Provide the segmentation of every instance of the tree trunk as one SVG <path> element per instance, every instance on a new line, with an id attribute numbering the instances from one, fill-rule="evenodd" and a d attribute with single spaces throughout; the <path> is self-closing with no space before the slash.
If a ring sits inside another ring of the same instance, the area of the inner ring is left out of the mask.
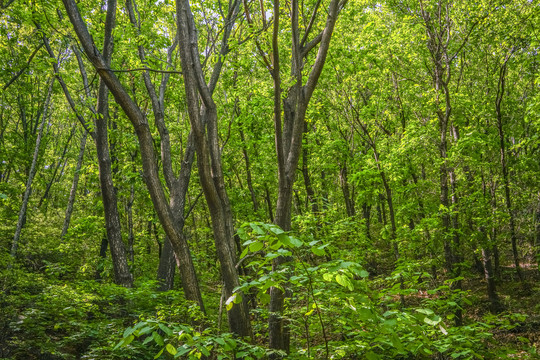
<path id="1" fill-rule="evenodd" d="M 329 4 L 325 28 L 313 42 L 306 43 L 309 34 L 312 29 L 310 24 L 305 30 L 304 36 L 300 39 L 299 19 L 300 13 L 298 0 L 293 0 L 290 5 L 291 32 L 292 40 L 291 73 L 294 83 L 289 89 L 287 96 L 283 101 L 283 122 L 282 118 L 282 96 L 278 36 L 281 30 L 280 25 L 280 0 L 275 0 L 274 4 L 273 17 L 272 60 L 265 59 L 267 64 L 272 63 L 273 68 L 269 68 L 274 84 L 274 114 L 275 144 L 278 166 L 278 196 L 276 210 L 275 224 L 279 226 L 285 231 L 291 230 L 291 212 L 293 192 L 293 184 L 295 180 L 298 163 L 302 147 L 302 136 L 304 132 L 306 110 L 317 84 L 325 62 L 335 24 L 340 8 L 339 0 L 332 0 Z M 269 344 L 271 348 L 289 353 L 290 334 L 283 316 L 285 294 L 277 287 L 270 288 Z M 303 85 L 303 73 L 305 56 L 320 42 L 317 55 L 312 66 L 305 85 Z M 279 257 L 273 260 L 272 271 L 277 271 L 288 259 L 283 257 Z M 313 9 L 312 18 L 318 13 L 318 6 Z"/>
<path id="2" fill-rule="evenodd" d="M 15 258 L 17 254 L 17 250 L 19 245 L 19 241 L 22 230 L 26 221 L 28 203 L 32 190 L 32 184 L 36 171 L 36 167 L 38 160 L 44 125 L 48 115 L 48 110 L 53 89 L 54 80 L 50 79 L 48 82 L 48 89 L 43 108 L 42 119 L 39 125 L 31 166 L 29 170 L 25 190 L 21 207 L 19 214 L 15 232 L 13 239 L 10 253 L 13 258 Z"/>
<path id="3" fill-rule="evenodd" d="M 109 108 L 108 103 L 108 90 L 104 80 L 100 78 L 99 85 L 97 103 L 97 116 L 95 120 L 95 139 L 99 169 L 99 174 L 105 217 L 107 236 L 113 264 L 115 283 L 127 287 L 131 287 L 133 283 L 133 278 L 130 272 L 127 259 L 126 250 L 122 237 L 120 218 L 118 210 L 116 191 L 113 181 L 110 152 L 109 154 L 108 131 Z M 113 36 L 112 31 L 115 26 L 116 0 L 107 0 L 107 11 L 105 25 L 104 43 L 103 54 L 105 66 L 109 66 L 111 61 L 113 46 Z"/>
<path id="4" fill-rule="evenodd" d="M 509 223 L 513 258 L 515 268 L 519 281 L 523 283 L 524 281 L 520 265 L 517 243 L 517 237 L 515 227 L 515 221 L 510 192 L 510 177 L 506 157 L 506 142 L 503 125 L 503 116 L 501 106 L 505 90 L 505 86 L 507 62 L 512 54 L 510 53 L 506 58 L 500 70 L 495 107 L 496 108 L 497 126 L 499 136 L 501 165 L 503 177 L 505 196 L 506 209 L 509 217 Z"/>
<path id="5" fill-rule="evenodd" d="M 64 5 L 79 40 L 92 64 L 97 70 L 100 77 L 106 84 L 115 97 L 116 102 L 121 106 L 134 128 L 138 138 L 143 170 L 143 177 L 150 194 L 154 208 L 165 231 L 170 240 L 176 254 L 180 254 L 189 258 L 189 250 L 181 232 L 175 223 L 160 180 L 159 171 L 154 156 L 154 141 L 147 121 L 141 110 L 133 100 L 113 72 L 107 65 L 103 57 L 97 49 L 79 12 L 74 0 L 63 0 Z M 204 306 L 200 292 L 194 268 L 187 266 L 182 273 L 182 284 L 186 298 L 197 303 L 203 312 Z M 108 7 L 108 11 L 112 8 Z"/>
<path id="6" fill-rule="evenodd" d="M 346 207 L 347 217 L 351 217 L 355 216 L 355 207 L 354 198 L 351 196 L 349 188 L 347 163 L 344 163 L 340 168 L 339 178 L 344 200 Z"/>
<path id="7" fill-rule="evenodd" d="M 237 255 L 233 236 L 234 232 L 232 215 L 228 196 L 225 188 L 217 129 L 217 109 L 212 97 L 222 64 L 220 57 L 214 68 L 209 84 L 205 81 L 201 66 L 195 24 L 188 0 L 178 0 L 176 4 L 177 24 L 179 37 L 180 53 L 189 116 L 194 138 L 200 182 L 204 193 L 212 221 L 212 226 L 217 253 L 220 262 L 221 274 L 224 282 L 225 294 L 229 299 L 234 294 L 234 290 L 241 284 L 236 266 Z M 236 294 L 241 297 L 228 312 L 229 330 L 240 336 L 247 337 L 252 335 L 249 313 L 246 299 L 240 294 Z M 228 38 L 237 15 L 240 1 L 230 4 L 226 27 L 223 33 L 221 56 L 226 55 Z M 199 106 L 199 99 L 203 101 Z"/>
<path id="8" fill-rule="evenodd" d="M 82 167 L 82 163 L 84 158 L 84 154 L 88 132 L 84 129 L 81 137 L 79 151 L 76 168 L 74 174 L 73 180 L 71 188 L 65 215 L 64 223 L 62 229 L 61 235 L 61 239 L 64 238 L 69 228 L 72 213 L 76 195 L 77 191 L 78 184 L 80 176 L 80 171 Z"/>

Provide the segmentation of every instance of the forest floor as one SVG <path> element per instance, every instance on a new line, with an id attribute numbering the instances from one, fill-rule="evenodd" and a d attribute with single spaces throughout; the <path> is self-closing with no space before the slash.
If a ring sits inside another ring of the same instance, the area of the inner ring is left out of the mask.
<path id="1" fill-rule="evenodd" d="M 517 349 L 535 347 L 539 352 L 540 348 L 540 272 L 534 264 L 523 264 L 522 268 L 525 284 L 520 283 L 516 276 L 515 267 L 502 267 L 502 281 L 497 283 L 498 294 L 504 309 L 500 315 L 509 315 L 508 319 L 514 319 L 516 323 L 511 322 L 494 328 L 493 334 L 494 346 L 505 346 Z M 489 313 L 489 302 L 484 279 L 480 277 L 466 279 L 464 283 L 464 290 L 469 290 L 479 300 L 466 309 L 466 315 L 475 321 L 482 322 Z M 531 356 L 524 351 L 523 356 Z"/>

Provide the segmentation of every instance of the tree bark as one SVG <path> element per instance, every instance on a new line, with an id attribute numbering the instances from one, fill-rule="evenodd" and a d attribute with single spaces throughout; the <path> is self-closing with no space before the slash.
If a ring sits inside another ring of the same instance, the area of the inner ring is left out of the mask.
<path id="1" fill-rule="evenodd" d="M 210 213 L 217 254 L 220 261 L 221 273 L 224 282 L 225 294 L 228 298 L 233 296 L 234 290 L 241 284 L 235 264 L 237 259 L 232 216 L 229 200 L 225 187 L 221 159 L 221 153 L 218 142 L 217 123 L 217 109 L 212 97 L 222 64 L 221 60 L 228 50 L 228 39 L 238 12 L 239 1 L 231 2 L 229 8 L 226 27 L 223 34 L 222 46 L 219 59 L 216 64 L 209 83 L 205 81 L 201 65 L 194 18 L 187 0 L 178 0 L 176 4 L 177 24 L 179 37 L 180 53 L 189 117 L 193 133 L 200 181 Z M 230 331 L 240 336 L 252 337 L 249 313 L 246 299 L 241 294 L 237 294 L 242 298 L 227 312 Z"/>
<path id="2" fill-rule="evenodd" d="M 107 235 L 113 266 L 115 283 L 127 287 L 131 287 L 133 283 L 133 278 L 128 265 L 126 250 L 122 237 L 121 225 L 118 207 L 116 192 L 113 182 L 111 159 L 109 151 L 108 132 L 109 107 L 108 102 L 108 91 L 107 86 L 101 78 L 99 84 L 96 110 L 97 114 L 95 121 L 95 139 L 99 169 L 99 174 Z M 105 27 L 103 51 L 103 57 L 106 67 L 110 66 L 112 55 L 114 41 L 112 32 L 115 26 L 116 0 L 107 0 L 107 11 L 105 23 Z"/>
<path id="3" fill-rule="evenodd" d="M 511 241 L 512 252 L 516 273 L 520 282 L 524 282 L 523 274 L 522 274 L 519 257 L 517 243 L 517 237 L 515 227 L 515 221 L 510 190 L 510 177 L 508 169 L 506 154 L 506 140 L 504 132 L 502 108 L 501 106 L 504 95 L 506 78 L 507 63 L 513 53 L 511 51 L 504 61 L 499 73 L 497 92 L 495 106 L 497 121 L 497 126 L 499 138 L 500 150 L 500 157 L 504 186 L 506 208 L 509 218 L 509 222 Z"/>
<path id="4" fill-rule="evenodd" d="M 80 14 L 74 0 L 63 0 L 64 5 L 76 33 L 89 59 L 115 98 L 116 102 L 120 105 L 135 129 L 139 142 L 143 171 L 143 176 L 151 197 L 154 208 L 165 231 L 170 240 L 175 252 L 184 256 L 189 256 L 189 251 L 181 233 L 173 219 L 172 212 L 165 195 L 160 179 L 158 167 L 154 157 L 154 143 L 148 123 L 141 110 L 133 100 L 115 75 L 107 65 L 89 33 L 85 23 Z M 200 292 L 194 268 L 188 266 L 182 274 L 182 284 L 186 298 L 197 303 L 203 312 L 204 306 Z"/>
<path id="5" fill-rule="evenodd" d="M 302 136 L 304 131 L 306 110 L 317 84 L 325 62 L 330 42 L 341 4 L 336 0 L 330 1 L 324 30 L 310 42 L 306 42 L 311 30 L 312 21 L 306 29 L 304 35 L 301 40 L 299 29 L 299 4 L 297 0 L 293 0 L 290 5 L 291 13 L 292 54 L 291 59 L 291 74 L 295 83 L 290 87 L 287 95 L 283 102 L 283 120 L 282 122 L 280 58 L 279 54 L 278 37 L 280 30 L 280 1 L 274 0 L 272 48 L 273 55 L 271 72 L 274 84 L 274 112 L 275 144 L 278 166 L 278 196 L 274 223 L 286 231 L 291 230 L 291 212 L 293 192 L 293 186 L 302 146 Z M 270 290 L 269 319 L 269 344 L 271 349 L 289 352 L 290 333 L 283 316 L 285 294 L 282 290 L 273 286 Z M 304 86 L 302 70 L 305 64 L 305 56 L 320 42 L 318 53 Z M 272 267 L 273 271 L 277 271 L 289 259 L 282 257 L 274 259 Z M 316 16 L 318 9 L 318 5 L 313 9 L 312 20 Z"/>
<path id="6" fill-rule="evenodd" d="M 51 79 L 48 82 L 48 89 L 43 108 L 42 119 L 39 125 L 32 161 L 29 171 L 22 203 L 14 236 L 12 242 L 10 254 L 14 258 L 16 257 L 19 244 L 20 236 L 26 220 L 28 203 L 32 192 L 32 183 L 36 172 L 36 168 L 38 160 L 44 125 L 48 115 L 48 109 L 50 104 L 54 81 L 55 80 Z"/>

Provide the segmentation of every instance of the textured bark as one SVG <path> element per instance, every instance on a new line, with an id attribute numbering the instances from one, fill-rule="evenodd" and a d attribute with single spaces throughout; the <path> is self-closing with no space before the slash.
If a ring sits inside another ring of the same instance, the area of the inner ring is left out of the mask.
<path id="1" fill-rule="evenodd" d="M 67 232 L 69 228 L 71 217 L 73 210 L 74 205 L 80 176 L 80 171 L 82 167 L 82 162 L 83 162 L 86 143 L 88 132 L 84 130 L 80 141 L 79 152 L 75 171 L 70 192 L 66 209 L 64 221 L 61 234 L 61 238 L 63 239 Z"/>
<path id="2" fill-rule="evenodd" d="M 189 117 L 193 133 L 200 180 L 212 221 L 212 226 L 217 254 L 220 261 L 221 274 L 224 282 L 225 296 L 231 297 L 235 288 L 240 284 L 238 272 L 235 265 L 237 260 L 235 245 L 233 237 L 234 231 L 232 221 L 232 214 L 228 197 L 225 188 L 217 130 L 217 109 L 212 97 L 222 65 L 222 57 L 228 50 L 228 39 L 238 12 L 239 1 L 230 3 L 226 26 L 223 33 L 220 56 L 215 66 L 209 84 L 205 80 L 201 65 L 195 25 L 188 0 L 178 0 L 176 4 L 177 22 L 180 52 Z M 230 331 L 244 337 L 252 335 L 249 314 L 246 300 L 243 296 L 239 304 L 234 304 L 227 314 Z"/>
<path id="3" fill-rule="evenodd" d="M 131 287 L 133 282 L 133 278 L 128 265 L 126 250 L 122 237 L 121 226 L 116 193 L 113 181 L 110 152 L 109 153 L 108 130 L 109 109 L 108 102 L 108 90 L 104 81 L 100 79 L 99 84 L 96 110 L 97 114 L 95 121 L 95 141 L 98 160 L 100 183 L 105 216 L 105 222 L 108 242 L 112 260 L 114 273 L 115 283 L 127 287 Z M 116 0 L 108 0 L 105 27 L 103 56 L 105 64 L 108 67 L 111 61 L 113 46 L 113 38 L 112 31 L 115 26 Z"/>
<path id="4" fill-rule="evenodd" d="M 339 178 L 342 191 L 346 208 L 347 216 L 352 217 L 356 215 L 354 197 L 353 197 L 349 188 L 348 173 L 348 168 L 345 162 L 340 168 Z"/>
<path id="5" fill-rule="evenodd" d="M 500 69 L 495 106 L 497 121 L 497 127 L 499 136 L 501 168 L 503 176 L 506 209 L 509 217 L 509 222 L 512 251 L 515 269 L 519 280 L 523 283 L 524 281 L 523 275 L 521 269 L 517 244 L 517 236 L 515 226 L 515 221 L 510 190 L 510 178 L 507 161 L 506 144 L 506 140 L 504 132 L 502 106 L 502 102 L 505 91 L 505 87 L 507 63 L 513 53 L 509 53 Z"/>
<path id="6" fill-rule="evenodd" d="M 139 141 L 139 148 L 141 156 L 144 179 L 160 222 L 169 238 L 176 253 L 189 254 L 189 250 L 182 238 L 182 233 L 173 219 L 172 211 L 167 200 L 160 180 L 159 171 L 154 155 L 154 141 L 147 121 L 141 110 L 133 100 L 115 75 L 110 69 L 99 51 L 96 47 L 78 10 L 74 0 L 63 0 L 64 5 L 79 40 L 88 58 L 115 98 L 116 102 L 121 106 L 134 128 Z M 186 298 L 195 302 L 205 311 L 194 268 L 186 268 L 182 275 L 182 284 Z"/>
<path id="7" fill-rule="evenodd" d="M 271 62 L 273 66 L 271 72 L 274 84 L 274 112 L 275 144 L 278 166 L 278 196 L 274 223 L 286 231 L 291 230 L 291 212 L 293 192 L 293 186 L 296 176 L 296 171 L 301 153 L 306 111 L 322 71 L 339 11 L 343 4 L 336 0 L 332 0 L 329 5 L 324 29 L 311 42 L 306 41 L 312 29 L 313 21 L 319 11 L 318 4 L 314 7 L 310 22 L 301 39 L 299 28 L 299 1 L 293 0 L 290 5 L 291 32 L 292 38 L 291 73 L 294 83 L 288 90 L 287 96 L 283 101 L 283 121 L 282 117 L 282 96 L 278 37 L 280 30 L 280 0 L 274 0 L 272 49 L 273 57 Z M 282 290 L 274 286 L 270 289 L 269 320 L 269 348 L 283 351 L 289 353 L 290 336 L 288 328 L 282 316 L 284 308 L 285 295 Z M 319 43 L 319 48 L 310 72 L 304 86 L 302 70 L 305 64 L 305 57 Z M 272 271 L 277 271 L 288 259 L 283 257 L 279 257 L 273 260 Z"/>
<path id="8" fill-rule="evenodd" d="M 170 237 L 166 236 L 160 258 L 157 277 L 160 284 L 160 290 L 172 290 L 176 263 L 179 270 L 183 285 L 196 286 L 188 292 L 201 296 L 188 243 L 183 233 L 185 218 L 184 212 L 186 196 L 191 175 L 191 170 L 194 158 L 194 152 L 193 135 L 189 135 L 182 163 L 178 175 L 174 174 L 169 132 L 165 122 L 165 92 L 171 73 L 164 73 L 157 92 L 151 80 L 149 70 L 143 72 L 144 83 L 151 100 L 154 117 L 154 121 L 160 135 L 160 143 L 162 166 L 166 185 L 169 190 L 169 203 L 171 219 L 176 225 L 179 244 L 174 247 Z M 140 32 L 140 25 L 135 15 L 136 11 L 136 4 L 134 0 L 127 0 L 126 5 L 131 23 Z M 167 64 L 172 63 L 173 53 L 177 46 L 178 40 L 177 37 L 167 51 Z M 142 63 L 146 63 L 146 56 L 144 48 L 141 44 L 138 48 L 139 57 Z"/>
<path id="9" fill-rule="evenodd" d="M 16 229 L 13 239 L 10 253 L 12 257 L 16 257 L 19 244 L 19 241 L 22 230 L 26 221 L 26 217 L 28 204 L 32 190 L 32 184 L 36 171 L 36 167 L 38 160 L 45 121 L 46 121 L 52 93 L 54 81 L 52 79 L 48 81 L 48 89 L 43 108 L 42 119 L 39 125 L 32 161 L 29 171 L 22 203 L 17 222 Z"/>
<path id="10" fill-rule="evenodd" d="M 159 291 L 165 291 L 173 289 L 174 283 L 174 278 L 176 266 L 176 259 L 171 243 L 167 236 L 166 236 L 160 249 L 160 255 L 158 268 L 157 273 L 157 279 L 159 283 Z"/>

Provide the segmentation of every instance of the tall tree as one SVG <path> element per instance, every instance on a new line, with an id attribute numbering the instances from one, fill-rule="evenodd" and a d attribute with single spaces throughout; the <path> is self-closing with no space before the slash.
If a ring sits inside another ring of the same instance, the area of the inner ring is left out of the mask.
<path id="1" fill-rule="evenodd" d="M 298 1 L 293 0 L 290 5 L 290 23 L 292 47 L 290 68 L 292 85 L 287 89 L 287 95 L 282 99 L 283 86 L 281 68 L 279 36 L 282 29 L 280 16 L 282 11 L 280 1 L 275 0 L 273 11 L 272 59 L 264 59 L 274 81 L 274 114 L 275 144 L 278 166 L 278 196 L 274 223 L 286 231 L 291 230 L 291 214 L 293 191 L 293 184 L 296 178 L 296 171 L 302 150 L 302 139 L 307 108 L 317 84 L 326 60 L 335 24 L 340 11 L 346 3 L 345 1 L 333 0 L 329 4 L 324 28 L 314 36 L 312 32 L 317 23 L 317 18 L 320 14 L 320 1 L 313 5 L 310 17 L 302 19 L 307 26 L 301 38 L 299 17 L 305 13 L 300 8 Z M 269 342 L 271 348 L 288 352 L 290 344 L 290 334 L 283 317 L 285 293 L 279 287 L 272 287 L 270 291 Z M 281 265 L 287 261 L 283 256 L 273 260 L 273 270 L 277 271 Z M 308 60 L 309 53 L 319 45 L 316 57 L 312 64 Z M 305 75 L 303 72 L 307 64 L 311 64 L 311 69 L 304 84 Z"/>
<path id="2" fill-rule="evenodd" d="M 229 298 L 233 295 L 234 290 L 241 284 L 236 266 L 237 260 L 232 214 L 228 196 L 226 191 L 222 167 L 221 152 L 218 141 L 217 107 L 212 97 L 223 63 L 223 58 L 228 51 L 228 40 L 238 13 L 240 1 L 230 1 L 221 43 L 221 49 L 209 82 L 205 80 L 200 60 L 196 26 L 188 0 L 178 0 L 176 4 L 176 12 L 180 52 L 188 110 L 191 125 L 196 149 L 199 177 L 209 210 L 212 221 L 212 226 L 217 253 L 220 261 L 222 276 L 225 288 L 225 296 Z M 229 329 L 240 336 L 251 336 L 251 329 L 249 313 L 246 299 L 242 297 L 228 312 Z"/>

